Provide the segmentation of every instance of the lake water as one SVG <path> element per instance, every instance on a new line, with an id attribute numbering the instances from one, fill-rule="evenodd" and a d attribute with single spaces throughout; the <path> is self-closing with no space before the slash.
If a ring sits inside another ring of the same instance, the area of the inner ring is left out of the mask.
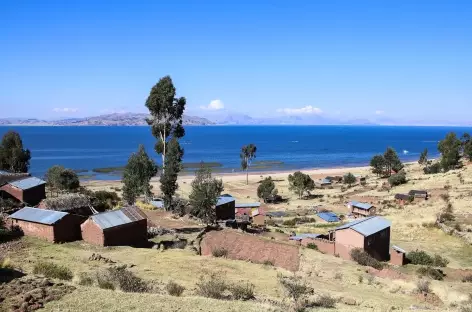
<path id="1" fill-rule="evenodd" d="M 240 161 L 239 154 L 242 146 L 253 142 L 257 147 L 257 161 L 254 165 L 256 171 L 279 170 L 286 170 L 364 165 L 368 164 L 371 157 L 384 151 L 387 146 L 394 147 L 404 161 L 417 160 L 422 150 L 427 147 L 432 158 L 438 156 L 436 143 L 452 130 L 460 135 L 464 132 L 472 132 L 472 128 L 448 127 L 398 127 L 376 126 L 187 126 L 186 135 L 180 142 L 185 150 L 184 162 L 220 162 L 222 167 L 215 170 L 227 172 L 239 171 Z M 160 159 L 153 149 L 155 141 L 148 127 L 99 127 L 86 126 L 82 127 L 0 127 L 0 136 L 10 129 L 20 133 L 25 146 L 31 150 L 32 155 L 30 172 L 34 175 L 43 176 L 47 169 L 56 164 L 79 170 L 91 170 L 95 168 L 124 166 L 130 154 L 137 150 L 139 144 L 144 144 L 148 153 L 160 164 Z M 117 175 L 103 174 L 94 174 L 93 179 L 117 179 Z"/>

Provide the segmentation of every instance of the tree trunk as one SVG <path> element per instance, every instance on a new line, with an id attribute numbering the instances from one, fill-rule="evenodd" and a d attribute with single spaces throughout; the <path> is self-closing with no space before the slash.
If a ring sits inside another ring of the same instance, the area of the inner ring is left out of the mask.
<path id="1" fill-rule="evenodd" d="M 247 180 L 246 178 L 247 182 L 246 180 L 248 186 L 248 167 L 246 170 L 246 176 Z"/>

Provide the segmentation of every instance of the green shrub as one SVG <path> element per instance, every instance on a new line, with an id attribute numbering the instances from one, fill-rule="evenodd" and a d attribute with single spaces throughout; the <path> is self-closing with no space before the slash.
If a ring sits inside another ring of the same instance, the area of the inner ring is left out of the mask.
<path id="1" fill-rule="evenodd" d="M 264 260 L 263 263 L 264 265 L 269 266 L 273 266 L 274 265 L 273 261 L 269 260 Z"/>
<path id="2" fill-rule="evenodd" d="M 317 222 L 315 218 L 310 218 L 305 216 L 303 217 L 297 217 L 293 218 L 293 220 L 295 223 L 296 224 L 313 223 Z"/>
<path id="3" fill-rule="evenodd" d="M 285 226 L 290 227 L 294 227 L 296 226 L 296 222 L 295 217 L 294 219 L 284 220 L 282 224 Z"/>
<path id="4" fill-rule="evenodd" d="M 414 251 L 407 253 L 406 257 L 409 261 L 411 264 L 420 265 L 424 265 L 428 266 L 433 265 L 433 259 L 430 255 L 425 252 L 420 250 L 421 251 L 416 250 L 418 251 Z"/>
<path id="5" fill-rule="evenodd" d="M 443 272 L 440 270 L 435 268 L 429 267 L 420 267 L 419 269 L 418 267 L 417 273 L 421 276 L 426 276 L 431 278 L 435 280 L 443 280 L 444 276 L 445 276 Z"/>
<path id="6" fill-rule="evenodd" d="M 433 258 L 433 265 L 439 267 L 445 267 L 449 264 L 449 260 L 439 255 L 435 254 Z"/>
<path id="7" fill-rule="evenodd" d="M 316 244 L 312 243 L 308 243 L 306 247 L 310 249 L 318 250 L 318 246 Z"/>
<path id="8" fill-rule="evenodd" d="M 36 274 L 40 274 L 46 276 L 44 277 L 53 278 L 64 280 L 72 280 L 73 276 L 72 272 L 69 268 L 62 266 L 60 266 L 50 262 L 40 262 L 36 263 L 33 269 L 33 273 Z"/>
<path id="9" fill-rule="evenodd" d="M 297 301 L 306 295 L 307 295 L 313 291 L 308 285 L 299 278 L 295 277 L 291 278 L 283 277 L 279 277 L 279 281 L 280 283 L 284 288 L 288 296 L 289 297 L 293 299 L 295 301 Z"/>
<path id="10" fill-rule="evenodd" d="M 404 184 L 407 182 L 406 179 L 406 175 L 403 173 L 398 173 L 393 175 L 388 178 L 388 181 L 391 186 L 397 186 L 403 184 Z"/>
<path id="11" fill-rule="evenodd" d="M 254 285 L 248 282 L 247 282 L 243 284 L 235 284 L 229 287 L 229 291 L 231 292 L 233 298 L 237 300 L 249 300 L 254 299 Z"/>
<path id="12" fill-rule="evenodd" d="M 212 250 L 212 255 L 215 257 L 226 257 L 228 255 L 228 251 L 224 248 L 216 248 Z"/>
<path id="13" fill-rule="evenodd" d="M 427 174 L 436 174 L 440 172 L 441 171 L 441 167 L 440 163 L 435 163 L 431 165 L 424 168 L 423 169 L 424 173 Z"/>
<path id="14" fill-rule="evenodd" d="M 112 267 L 107 269 L 112 281 L 114 281 L 117 286 L 124 292 L 132 292 L 137 293 L 144 292 L 148 292 L 149 290 L 148 284 L 139 277 L 135 276 L 131 271 L 127 270 L 123 267 Z"/>
<path id="15" fill-rule="evenodd" d="M 203 277 L 200 283 L 197 283 L 197 293 L 204 297 L 216 299 L 224 299 L 224 293 L 229 287 L 223 278 L 223 277 L 219 276 L 216 274 L 212 274 L 209 276 Z"/>
<path id="16" fill-rule="evenodd" d="M 173 281 L 170 281 L 166 286 L 166 290 L 169 295 L 178 297 L 181 296 L 185 289 L 184 287 L 180 285 Z"/>
<path id="17" fill-rule="evenodd" d="M 359 264 L 365 266 L 369 266 L 374 268 L 380 270 L 383 268 L 383 264 L 379 261 L 370 256 L 367 252 L 360 248 L 355 248 L 351 250 L 350 254 L 352 259 Z"/>
<path id="18" fill-rule="evenodd" d="M 279 229 L 275 229 L 275 232 L 280 233 L 285 233 L 283 230 Z"/>

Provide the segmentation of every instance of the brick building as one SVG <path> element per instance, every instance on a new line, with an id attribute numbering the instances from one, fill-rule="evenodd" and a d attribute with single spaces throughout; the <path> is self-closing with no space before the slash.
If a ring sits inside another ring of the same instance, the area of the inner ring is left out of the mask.
<path id="1" fill-rule="evenodd" d="M 28 205 L 36 205 L 42 200 L 46 198 L 45 187 L 46 182 L 38 178 L 34 177 L 26 177 L 21 179 L 7 182 L 6 184 L 0 187 L 0 191 L 2 191 L 6 193 L 10 196 Z"/>
<path id="2" fill-rule="evenodd" d="M 26 236 L 32 236 L 42 238 L 52 242 L 64 242 L 78 240 L 81 238 L 80 231 L 80 224 L 86 219 L 81 217 L 63 212 L 26 207 L 9 216 L 8 226 L 18 226 Z"/>
<path id="3" fill-rule="evenodd" d="M 390 253 L 390 263 L 394 265 L 401 266 L 405 264 L 406 264 L 406 251 L 399 247 L 394 245 L 395 246 L 392 246 Z"/>
<path id="4" fill-rule="evenodd" d="M 136 207 L 126 207 L 119 210 L 114 210 L 90 216 L 81 226 L 82 237 L 87 243 L 103 246 L 125 246 L 123 245 L 138 246 L 147 242 L 147 218 L 145 214 Z"/>
<path id="5" fill-rule="evenodd" d="M 366 203 L 362 203 L 355 201 L 351 201 L 347 205 L 352 215 L 357 218 L 358 217 L 366 217 L 375 215 L 376 211 L 376 209 L 372 204 Z"/>

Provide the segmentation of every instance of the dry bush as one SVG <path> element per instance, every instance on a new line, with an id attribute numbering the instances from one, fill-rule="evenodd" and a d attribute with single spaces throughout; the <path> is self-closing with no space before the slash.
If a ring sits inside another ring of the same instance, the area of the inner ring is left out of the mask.
<path id="1" fill-rule="evenodd" d="M 263 265 L 270 266 L 274 266 L 274 265 L 273 261 L 269 260 L 264 260 L 263 263 Z"/>
<path id="2" fill-rule="evenodd" d="M 181 296 L 185 289 L 184 287 L 180 285 L 173 281 L 170 281 L 166 286 L 166 290 L 169 295 L 178 297 Z"/>
<path id="3" fill-rule="evenodd" d="M 73 276 L 72 271 L 68 268 L 63 266 L 57 265 L 51 262 L 39 262 L 37 263 L 36 263 L 33 269 L 33 274 L 40 274 L 46 276 L 44 277 L 53 278 L 64 280 L 72 280 Z"/>
<path id="4" fill-rule="evenodd" d="M 335 308 L 335 305 L 337 300 L 334 298 L 328 295 L 321 295 L 311 304 L 316 307 L 331 308 Z"/>
<path id="5" fill-rule="evenodd" d="M 318 246 L 316 244 L 312 243 L 308 243 L 306 247 L 310 249 L 317 250 L 318 250 Z"/>
<path id="6" fill-rule="evenodd" d="M 123 267 L 111 267 L 97 273 L 96 276 L 97 283 L 100 288 L 107 289 L 119 289 L 125 292 L 141 293 L 145 292 L 149 292 L 151 289 L 147 283 L 130 271 L 127 270 Z"/>
<path id="7" fill-rule="evenodd" d="M 255 298 L 254 293 L 254 289 L 256 287 L 252 284 L 248 282 L 244 283 L 242 282 L 239 284 L 230 285 L 229 290 L 231 293 L 233 298 L 237 300 L 250 300 Z"/>
<path id="8" fill-rule="evenodd" d="M 214 248 L 212 251 L 212 256 L 215 257 L 227 257 L 228 253 L 228 251 L 224 248 Z"/>
<path id="9" fill-rule="evenodd" d="M 82 272 L 81 274 L 80 272 L 78 284 L 84 286 L 91 286 L 94 284 L 94 280 L 93 276 L 90 275 L 86 273 Z"/>
<path id="10" fill-rule="evenodd" d="M 342 273 L 338 272 L 336 272 L 334 278 L 338 280 L 342 280 L 343 276 Z"/>
<path id="11" fill-rule="evenodd" d="M 374 282 L 375 278 L 376 277 L 372 274 L 367 274 L 366 278 L 367 280 L 368 285 L 370 285 Z"/>
<path id="12" fill-rule="evenodd" d="M 430 293 L 430 281 L 422 279 L 419 279 L 417 282 L 417 291 L 420 293 Z"/>
<path id="13" fill-rule="evenodd" d="M 435 280 L 443 280 L 444 276 L 444 273 L 440 270 L 435 268 L 429 267 L 420 267 L 419 269 L 418 267 L 417 273 L 421 276 L 426 276 L 431 278 Z"/>
<path id="14" fill-rule="evenodd" d="M 472 282 L 472 274 L 468 274 L 470 275 L 467 275 L 462 278 L 462 282 L 470 282 L 468 283 Z"/>
<path id="15" fill-rule="evenodd" d="M 88 196 L 80 194 L 73 193 L 71 194 L 66 194 L 55 197 L 48 198 L 44 200 L 44 204 L 48 209 L 53 210 L 63 211 L 76 209 L 85 207 L 89 207 L 90 203 L 90 199 Z"/>
<path id="16" fill-rule="evenodd" d="M 223 276 L 220 276 L 214 273 L 209 276 L 205 276 L 201 278 L 201 282 L 196 284 L 197 288 L 197 293 L 204 297 L 215 299 L 223 299 L 225 291 L 230 287 L 226 282 Z"/>
<path id="17" fill-rule="evenodd" d="M 287 296 L 294 300 L 296 302 L 303 298 L 309 294 L 313 293 L 313 289 L 310 287 L 303 281 L 298 277 L 293 277 L 291 278 L 279 276 L 279 280 L 280 284 L 284 287 L 284 289 L 287 294 Z"/>

